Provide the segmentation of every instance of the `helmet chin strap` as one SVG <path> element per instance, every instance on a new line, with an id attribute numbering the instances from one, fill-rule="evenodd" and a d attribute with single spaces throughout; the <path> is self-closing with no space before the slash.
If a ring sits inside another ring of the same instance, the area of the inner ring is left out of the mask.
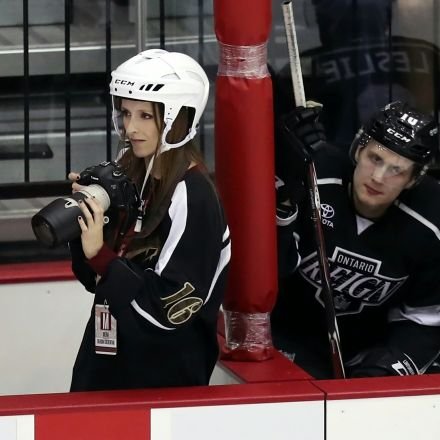
<path id="1" fill-rule="evenodd" d="M 159 148 L 158 154 L 160 154 L 171 149 L 181 147 L 196 136 L 198 130 L 194 127 L 191 127 L 188 133 L 183 140 L 177 143 L 172 144 L 167 142 L 166 138 L 172 127 L 172 125 L 175 119 L 173 118 L 166 118 L 165 121 L 165 126 L 162 134 L 161 141 L 161 145 Z M 121 139 L 123 139 L 123 134 L 120 129 L 118 123 L 119 111 L 116 109 L 114 95 L 112 95 L 112 121 L 116 132 Z"/>
<path id="2" fill-rule="evenodd" d="M 161 142 L 161 146 L 159 152 L 159 154 L 174 148 L 177 148 L 182 146 L 195 137 L 196 133 L 197 133 L 196 129 L 192 127 L 189 131 L 185 138 L 181 141 L 177 143 L 171 144 L 166 141 L 167 135 L 171 129 L 174 121 L 171 119 L 165 119 L 165 126 L 164 130 L 162 134 Z"/>

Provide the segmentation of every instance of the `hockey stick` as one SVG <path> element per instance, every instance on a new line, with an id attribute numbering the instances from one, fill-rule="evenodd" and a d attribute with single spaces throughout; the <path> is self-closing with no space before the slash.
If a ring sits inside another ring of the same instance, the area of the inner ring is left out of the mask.
<path id="1" fill-rule="evenodd" d="M 321 277 L 322 299 L 324 303 L 331 353 L 333 372 L 335 378 L 344 378 L 345 374 L 340 347 L 340 341 L 333 298 L 328 261 L 325 248 L 325 243 L 321 217 L 321 210 L 318 186 L 316 172 L 312 156 L 307 148 L 303 148 L 301 152 L 305 159 L 307 166 L 307 191 L 311 207 L 313 225 L 319 265 Z M 296 107 L 301 106 L 306 107 L 306 102 L 302 74 L 293 13 L 292 2 L 289 0 L 282 3 L 283 14 L 287 40 L 292 81 L 295 103 Z"/>

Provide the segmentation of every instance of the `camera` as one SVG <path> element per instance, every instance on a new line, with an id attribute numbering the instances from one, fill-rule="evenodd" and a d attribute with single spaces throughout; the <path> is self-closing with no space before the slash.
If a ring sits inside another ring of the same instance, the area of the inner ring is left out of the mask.
<path id="1" fill-rule="evenodd" d="M 87 168 L 80 173 L 80 179 L 76 182 L 85 187 L 65 198 L 57 198 L 33 216 L 31 222 L 33 231 L 37 239 L 44 245 L 48 247 L 55 247 L 81 236 L 81 230 L 77 217 L 83 214 L 77 202 L 88 197 L 94 197 L 106 212 L 109 208 L 115 208 L 126 211 L 124 223 L 130 226 L 136 217 L 140 203 L 140 199 L 136 186 L 124 173 L 119 164 L 107 161 Z"/>

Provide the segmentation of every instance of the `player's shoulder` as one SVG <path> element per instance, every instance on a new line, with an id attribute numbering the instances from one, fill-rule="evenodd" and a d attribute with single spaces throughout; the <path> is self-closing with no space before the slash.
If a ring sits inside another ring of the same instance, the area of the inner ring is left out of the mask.
<path id="1" fill-rule="evenodd" d="M 406 206 L 410 211 L 418 215 L 420 219 L 435 225 L 440 230 L 440 184 L 436 179 L 431 176 L 425 176 L 418 184 L 409 190 L 403 192 L 399 198 L 398 203 L 403 204 L 404 209 Z"/>
<path id="2" fill-rule="evenodd" d="M 184 176 L 182 180 L 183 180 L 190 191 L 203 192 L 213 189 L 213 184 L 210 180 L 208 172 L 198 165 L 197 165 L 188 169 Z"/>
<path id="3" fill-rule="evenodd" d="M 334 178 L 341 179 L 348 182 L 351 178 L 351 175 L 353 171 L 353 165 L 347 152 L 341 148 L 329 143 L 322 143 L 316 150 L 314 154 L 315 165 L 316 167 L 318 179 L 329 178 Z"/>
<path id="4" fill-rule="evenodd" d="M 217 198 L 215 186 L 207 172 L 200 166 L 194 166 L 186 172 L 178 186 L 184 186 L 186 196 L 188 203 L 192 202 L 198 204 L 203 201 L 206 204 L 217 204 Z"/>

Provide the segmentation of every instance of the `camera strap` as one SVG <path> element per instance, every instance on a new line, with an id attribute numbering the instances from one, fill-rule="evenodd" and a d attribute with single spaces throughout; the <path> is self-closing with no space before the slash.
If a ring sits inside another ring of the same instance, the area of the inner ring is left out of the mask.
<path id="1" fill-rule="evenodd" d="M 137 233 L 136 238 L 143 238 L 148 236 L 155 231 L 158 226 L 165 216 L 168 209 L 171 203 L 171 200 L 177 185 L 182 180 L 189 169 L 190 161 L 183 157 L 179 162 L 176 170 L 175 177 L 167 189 L 162 198 L 154 201 L 154 206 L 150 206 L 151 194 L 145 199 L 144 210 L 148 210 L 146 221 L 143 222 L 141 231 Z"/>
<path id="2" fill-rule="evenodd" d="M 142 201 L 141 208 L 138 212 L 137 222 L 141 222 L 142 228 L 138 233 L 134 225 L 130 223 L 129 213 L 126 211 L 120 219 L 113 242 L 113 248 L 119 257 L 124 257 L 131 258 L 142 252 L 144 240 L 154 232 L 164 217 L 171 203 L 171 199 L 177 185 L 183 178 L 189 167 L 189 161 L 185 159 L 179 161 L 175 177 L 162 197 L 154 206 L 150 206 L 152 195 L 150 191 Z M 132 240 L 136 242 L 132 250 L 131 246 Z M 149 209 L 146 219 L 144 221 L 144 214 Z M 145 186 L 144 184 L 141 193 L 141 198 Z"/>
<path id="3" fill-rule="evenodd" d="M 135 225 L 134 230 L 137 233 L 141 231 L 142 227 L 143 217 L 144 217 L 146 205 L 148 204 L 148 200 L 149 199 L 145 200 L 142 198 L 145 187 L 148 180 L 150 176 L 154 161 L 155 157 L 155 155 L 153 155 L 150 160 L 148 164 L 146 172 L 140 193 L 141 201 L 140 199 L 140 204 L 138 210 L 138 216 L 137 216 Z"/>
<path id="4" fill-rule="evenodd" d="M 123 231 L 119 230 L 115 242 L 115 252 L 117 253 L 118 257 L 124 257 L 126 254 L 128 249 L 131 242 L 134 237 L 133 232 L 133 227 L 130 232 L 126 234 L 126 231 Z"/>

